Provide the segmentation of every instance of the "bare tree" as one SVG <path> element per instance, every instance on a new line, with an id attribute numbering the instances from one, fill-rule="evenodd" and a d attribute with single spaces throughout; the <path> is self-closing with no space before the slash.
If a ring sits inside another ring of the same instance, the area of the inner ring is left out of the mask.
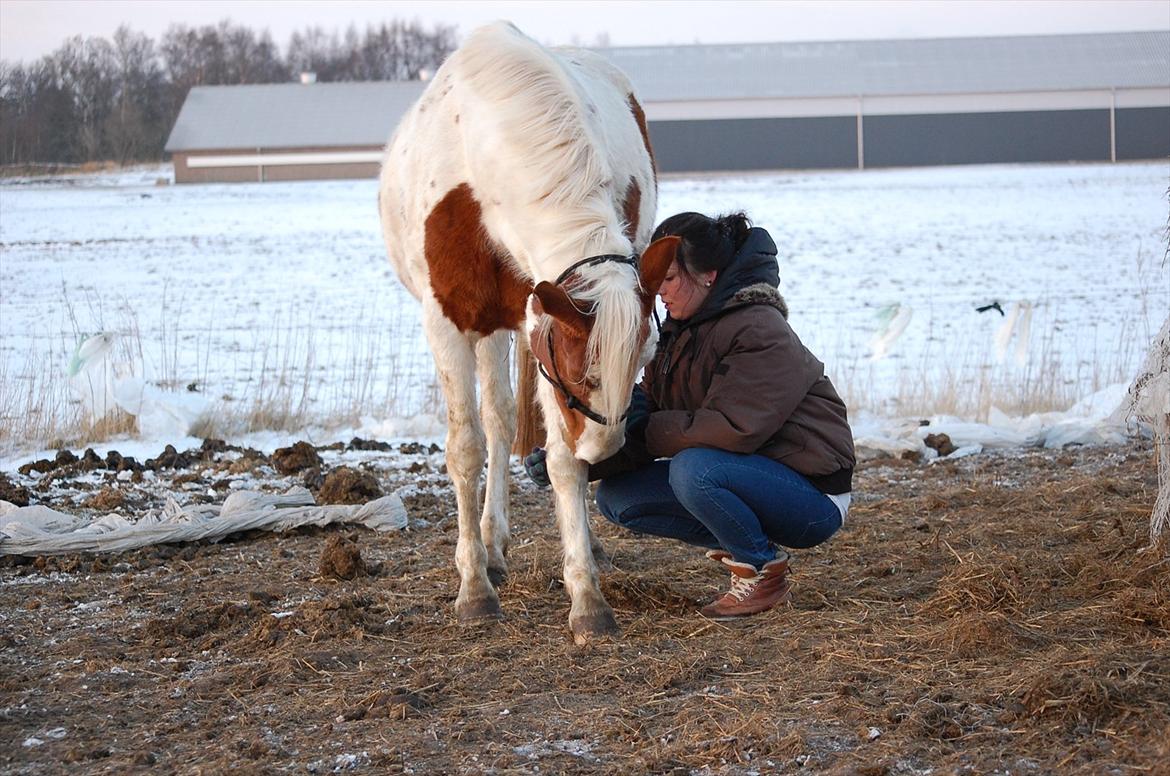
<path id="1" fill-rule="evenodd" d="M 435 70 L 455 48 L 455 27 L 440 25 L 426 30 L 417 22 L 392 21 L 367 27 L 363 33 L 351 25 L 342 35 L 316 26 L 292 35 L 284 58 L 266 30 L 259 34 L 225 20 L 216 25 L 193 27 L 173 24 L 158 42 L 123 25 L 113 34 L 113 39 L 70 37 L 52 54 L 28 65 L 0 62 L 0 164 L 114 159 L 121 162 L 162 157 L 165 140 L 191 87 L 202 85 L 288 82 L 297 72 L 315 72 L 321 81 L 390 80 L 417 79 L 424 70 Z"/>
<path id="2" fill-rule="evenodd" d="M 103 128 L 113 105 L 115 60 L 113 46 L 103 38 L 88 38 L 72 37 L 50 57 L 60 87 L 71 95 L 74 107 L 73 143 L 76 148 L 71 155 L 74 160 L 100 159 L 103 149 Z"/>
<path id="3" fill-rule="evenodd" d="M 121 163 L 156 156 L 169 127 L 164 125 L 168 117 L 165 111 L 165 85 L 162 69 L 153 41 L 144 34 L 134 32 L 124 25 L 115 30 L 113 46 L 116 69 L 115 84 L 115 105 L 108 118 L 106 134 L 111 155 Z"/>

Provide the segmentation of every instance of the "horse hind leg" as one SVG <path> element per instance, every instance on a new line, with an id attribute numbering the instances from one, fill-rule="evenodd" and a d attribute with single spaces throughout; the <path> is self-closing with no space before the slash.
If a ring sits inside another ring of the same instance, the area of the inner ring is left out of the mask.
<path id="1" fill-rule="evenodd" d="M 510 380 L 509 358 L 511 339 L 511 331 L 501 330 L 478 341 L 476 348 L 477 365 L 481 390 L 481 417 L 487 440 L 487 474 L 480 530 L 487 554 L 487 572 L 492 583 L 498 587 L 507 576 L 506 556 L 510 540 L 508 483 L 511 445 L 516 434 L 516 407 Z"/>
<path id="2" fill-rule="evenodd" d="M 424 315 L 424 325 L 433 353 L 447 405 L 447 469 L 455 491 L 458 513 L 458 532 L 456 563 L 460 577 L 460 588 L 455 604 L 456 613 L 461 622 L 501 616 L 498 598 L 487 574 L 487 555 L 478 524 L 480 478 L 486 456 L 484 436 L 475 407 L 475 381 L 476 361 L 471 342 L 440 314 Z"/>

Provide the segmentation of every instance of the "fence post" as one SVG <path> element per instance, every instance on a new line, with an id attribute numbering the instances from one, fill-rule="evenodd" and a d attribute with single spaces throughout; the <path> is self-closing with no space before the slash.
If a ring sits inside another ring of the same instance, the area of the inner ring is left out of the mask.
<path id="1" fill-rule="evenodd" d="M 1114 86 L 1111 90 L 1110 121 L 1110 148 L 1111 162 L 1115 163 L 1117 161 L 1116 152 L 1116 89 Z"/>
<path id="2" fill-rule="evenodd" d="M 858 169 L 864 169 L 864 138 L 863 115 L 863 95 L 858 95 L 857 100 L 857 107 L 856 128 L 857 136 L 856 143 L 857 149 Z"/>

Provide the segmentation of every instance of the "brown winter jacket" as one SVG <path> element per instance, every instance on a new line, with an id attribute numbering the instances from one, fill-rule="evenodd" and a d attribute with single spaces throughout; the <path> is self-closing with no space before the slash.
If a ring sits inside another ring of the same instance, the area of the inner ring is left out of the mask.
<path id="1" fill-rule="evenodd" d="M 806 349 L 787 322 L 787 306 L 777 290 L 778 276 L 774 244 L 765 230 L 753 228 L 735 260 L 721 273 L 704 306 L 685 322 L 668 319 L 663 325 L 658 349 L 645 370 L 641 388 L 651 406 L 644 439 L 646 456 L 633 455 L 625 448 L 626 460 L 670 457 L 687 448 L 702 447 L 767 456 L 803 474 L 823 493 L 838 494 L 850 492 L 855 453 L 845 406 L 824 371 L 824 365 Z M 627 446 L 636 448 L 638 440 L 632 439 Z"/>

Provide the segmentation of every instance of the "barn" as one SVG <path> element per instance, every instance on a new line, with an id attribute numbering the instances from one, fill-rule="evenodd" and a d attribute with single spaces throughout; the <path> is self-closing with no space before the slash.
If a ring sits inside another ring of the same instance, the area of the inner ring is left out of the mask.
<path id="1" fill-rule="evenodd" d="M 382 149 L 396 123 L 422 92 L 425 84 L 416 82 L 307 83 L 193 87 L 188 94 L 164 149 L 172 156 L 176 183 L 241 182 L 377 177 Z"/>
<path id="2" fill-rule="evenodd" d="M 852 168 L 988 163 L 1138 160 L 1170 157 L 1170 31 L 1076 35 L 598 48 L 631 77 L 644 106 L 659 170 L 666 173 Z M 165 147 L 173 157 L 176 183 L 376 177 L 380 151 L 400 117 L 426 86 L 421 81 L 193 87 Z"/>

